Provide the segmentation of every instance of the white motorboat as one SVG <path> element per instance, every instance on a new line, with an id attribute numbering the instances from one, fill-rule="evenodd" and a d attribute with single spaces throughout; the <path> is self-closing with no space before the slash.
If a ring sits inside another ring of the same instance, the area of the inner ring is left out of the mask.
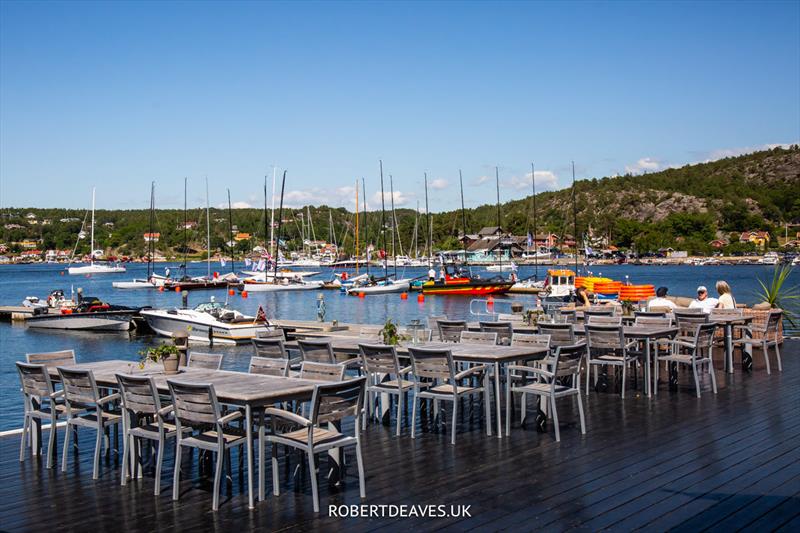
<path id="1" fill-rule="evenodd" d="M 121 282 L 112 282 L 112 287 L 119 289 L 151 289 L 163 286 L 167 278 L 164 276 L 154 274 L 148 279 L 135 279 L 131 281 Z"/>
<path id="2" fill-rule="evenodd" d="M 258 320 L 258 317 L 248 316 L 212 301 L 198 305 L 194 309 L 142 310 L 141 314 L 156 333 L 163 336 L 172 337 L 179 331 L 188 333 L 190 342 L 201 343 L 213 343 L 234 344 L 245 342 L 256 337 L 258 332 L 268 331 L 266 320 Z"/>
<path id="3" fill-rule="evenodd" d="M 515 271 L 517 268 L 514 263 L 502 263 L 500 264 L 493 264 L 486 267 L 486 270 L 490 272 L 506 272 Z"/>
<path id="4" fill-rule="evenodd" d="M 397 280 L 387 279 L 372 284 L 360 285 L 356 284 L 346 289 L 347 294 L 356 295 L 360 293 L 367 294 L 382 294 L 406 292 L 409 290 L 411 279 L 401 279 Z"/>
<path id="5" fill-rule="evenodd" d="M 110 305 L 95 298 L 87 297 L 74 307 L 50 308 L 48 313 L 36 315 L 26 319 L 26 325 L 31 328 L 61 329 L 68 330 L 115 331 L 126 331 L 130 329 L 133 317 L 140 310 L 123 306 Z M 54 291 L 48 299 L 49 302 L 54 295 L 61 291 Z"/>
<path id="6" fill-rule="evenodd" d="M 90 264 L 84 266 L 68 267 L 68 273 L 71 275 L 95 274 L 122 273 L 126 272 L 126 268 L 118 264 L 100 263 L 95 263 L 94 233 L 95 219 L 95 190 L 93 187 L 92 194 L 92 210 L 91 227 L 90 250 Z"/>
<path id="7" fill-rule="evenodd" d="M 321 271 L 302 271 L 280 270 L 277 273 L 277 279 L 286 278 L 291 279 L 297 277 L 301 278 L 317 276 Z M 276 276 L 274 271 L 269 271 L 265 272 L 261 271 L 241 271 L 244 275 L 251 279 L 255 279 L 263 281 L 266 279 L 272 279 Z"/>
<path id="8" fill-rule="evenodd" d="M 527 279 L 520 281 L 516 282 L 511 288 L 509 292 L 527 293 L 528 292 L 533 293 L 537 293 L 543 290 L 545 286 L 545 282 L 543 280 L 537 281 L 532 280 L 534 279 Z"/>
<path id="9" fill-rule="evenodd" d="M 307 290 L 313 290 L 322 288 L 324 283 L 321 281 L 308 281 L 283 278 L 276 281 L 272 279 L 265 281 L 252 278 L 247 278 L 239 287 L 241 291 L 254 292 L 273 292 L 284 291 Z"/>
<path id="10" fill-rule="evenodd" d="M 792 266 L 796 266 L 800 265 L 800 255 L 796 255 L 798 256 L 795 256 L 791 263 Z"/>
<path id="11" fill-rule="evenodd" d="M 768 265 L 772 266 L 776 265 L 780 262 L 780 258 L 776 252 L 768 252 L 758 260 L 757 263 L 763 265 Z"/>

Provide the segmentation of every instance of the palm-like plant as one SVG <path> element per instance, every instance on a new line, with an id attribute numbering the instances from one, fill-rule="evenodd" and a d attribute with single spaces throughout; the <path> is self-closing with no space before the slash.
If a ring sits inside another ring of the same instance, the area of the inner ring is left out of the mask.
<path id="1" fill-rule="evenodd" d="M 772 308 L 781 308 L 784 312 L 784 317 L 794 326 L 796 325 L 795 321 L 798 317 L 796 310 L 797 305 L 800 300 L 800 285 L 790 286 L 786 283 L 793 269 L 790 265 L 777 266 L 774 270 L 771 281 L 757 280 L 761 288 L 760 290 L 756 291 L 756 297 L 760 298 L 764 303 L 769 303 Z"/>

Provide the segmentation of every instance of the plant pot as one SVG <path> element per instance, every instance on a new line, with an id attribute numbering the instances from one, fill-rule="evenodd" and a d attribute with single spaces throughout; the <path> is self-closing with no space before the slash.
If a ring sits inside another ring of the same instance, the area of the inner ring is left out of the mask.
<path id="1" fill-rule="evenodd" d="M 164 369 L 165 374 L 170 375 L 178 373 L 179 359 L 178 355 L 171 355 L 161 359 Z"/>

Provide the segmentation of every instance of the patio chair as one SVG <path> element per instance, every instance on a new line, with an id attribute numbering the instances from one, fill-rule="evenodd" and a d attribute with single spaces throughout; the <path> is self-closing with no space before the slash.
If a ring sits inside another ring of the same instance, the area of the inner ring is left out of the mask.
<path id="1" fill-rule="evenodd" d="M 519 365 L 509 365 L 507 369 L 511 379 L 506 381 L 506 433 L 510 435 L 510 416 L 513 393 L 521 394 L 521 424 L 525 418 L 526 394 L 533 394 L 548 401 L 550 405 L 550 415 L 553 420 L 556 441 L 560 441 L 560 432 L 556 404 L 557 399 L 573 396 L 577 395 L 581 429 L 581 433 L 585 435 L 585 422 L 580 387 L 581 365 L 586 348 L 582 343 L 577 345 L 556 347 L 549 370 L 544 368 Z M 526 376 L 539 378 L 535 381 L 529 381 L 520 385 L 514 385 L 515 378 L 521 384 Z M 570 385 L 559 384 L 559 379 L 570 377 Z"/>
<path id="2" fill-rule="evenodd" d="M 366 391 L 370 418 L 375 413 L 375 400 L 385 394 L 397 396 L 396 429 L 396 435 L 400 437 L 402 415 L 407 393 L 413 390 L 414 383 L 403 378 L 411 371 L 411 366 L 402 368 L 395 347 L 381 344 L 359 344 L 362 363 L 367 378 Z M 365 430 L 367 416 L 363 416 L 362 423 Z"/>
<path id="3" fill-rule="evenodd" d="M 765 359 L 767 373 L 770 374 L 769 348 L 773 347 L 774 349 L 779 372 L 782 372 L 782 366 L 778 338 L 778 329 L 782 319 L 783 314 L 783 310 L 771 310 L 766 322 L 763 326 L 752 325 L 748 326 L 743 326 L 739 328 L 744 334 L 743 338 L 733 340 L 734 347 L 738 347 L 743 351 L 748 347 L 757 346 L 761 348 Z"/>
<path id="4" fill-rule="evenodd" d="M 323 363 L 334 364 L 336 361 L 331 342 L 329 339 L 301 339 L 297 341 L 303 361 Z"/>
<path id="5" fill-rule="evenodd" d="M 377 341 L 381 339 L 380 334 L 381 330 L 383 329 L 382 326 L 362 326 L 359 330 L 359 338 L 363 339 L 367 339 Z"/>
<path id="6" fill-rule="evenodd" d="M 438 326 L 437 324 L 439 320 L 447 320 L 447 315 L 431 315 L 426 318 L 427 324 L 427 328 L 433 331 L 438 331 Z"/>
<path id="7" fill-rule="evenodd" d="M 513 327 L 511 322 L 496 322 L 480 321 L 479 326 L 481 332 L 497 332 L 497 344 L 502 345 L 510 345 L 511 339 L 513 335 Z"/>
<path id="8" fill-rule="evenodd" d="M 277 338 L 286 341 L 285 332 L 282 328 L 276 328 L 269 330 L 262 330 L 260 329 L 256 331 L 256 338 L 258 339 Z"/>
<path id="9" fill-rule="evenodd" d="M 121 413 L 117 411 L 104 409 L 121 397 L 118 392 L 101 398 L 92 371 L 85 369 L 70 369 L 63 367 L 57 367 L 63 387 L 63 395 L 66 409 L 65 413 L 67 424 L 62 457 L 62 471 L 66 473 L 67 465 L 68 450 L 71 433 L 76 432 L 78 427 L 84 427 L 96 430 L 96 438 L 93 467 L 93 479 L 98 479 L 101 447 L 105 440 L 106 450 L 110 449 L 106 433 L 109 427 L 114 426 L 122 421 Z"/>
<path id="10" fill-rule="evenodd" d="M 152 377 L 132 375 L 116 374 L 122 403 L 123 427 L 123 457 L 121 477 L 121 485 L 125 486 L 128 479 L 129 468 L 135 479 L 142 466 L 140 438 L 156 442 L 158 446 L 156 463 L 154 495 L 160 495 L 163 456 L 167 441 L 175 438 L 177 429 L 173 421 L 166 418 L 173 410 L 172 404 L 162 408 L 161 399 Z M 131 450 L 134 450 L 137 459 L 132 465 L 130 464 Z"/>
<path id="11" fill-rule="evenodd" d="M 477 377 L 479 383 L 483 383 L 483 378 L 488 369 L 487 365 L 476 365 L 457 374 L 451 351 L 447 349 L 431 348 L 420 348 L 408 347 L 411 360 L 412 373 L 415 377 L 414 386 L 414 400 L 412 412 L 412 438 L 416 437 L 416 421 L 417 405 L 421 399 L 432 399 L 436 408 L 439 400 L 452 402 L 453 406 L 451 436 L 451 444 L 455 445 L 458 406 L 460 398 L 476 394 L 484 394 L 484 401 L 487 413 L 486 423 L 491 425 L 489 401 L 484 386 L 460 386 L 459 382 L 473 376 Z"/>
<path id="12" fill-rule="evenodd" d="M 614 307 L 610 306 L 593 306 L 583 312 L 584 322 L 588 322 L 589 318 L 593 316 L 615 316 L 615 311 Z"/>
<path id="13" fill-rule="evenodd" d="M 656 363 L 662 361 L 691 366 L 695 383 L 697 398 L 701 396 L 698 372 L 698 367 L 707 364 L 711 377 L 713 392 L 717 394 L 717 388 L 714 367 L 713 369 L 712 351 L 714 334 L 717 327 L 716 323 L 704 323 L 698 325 L 691 341 L 679 339 L 668 341 L 671 347 L 670 352 L 665 355 L 656 354 Z M 653 382 L 658 383 L 659 364 L 655 364 L 656 375 Z M 657 387 L 654 387 L 654 394 L 657 394 Z"/>
<path id="14" fill-rule="evenodd" d="M 343 381 L 346 368 L 344 365 L 332 363 L 319 363 L 311 361 L 302 361 L 300 371 L 298 377 L 302 379 L 325 381 Z"/>
<path id="15" fill-rule="evenodd" d="M 636 319 L 641 318 L 639 317 L 646 318 L 662 318 L 666 317 L 666 313 L 662 311 L 655 311 L 649 310 L 651 311 L 634 311 L 634 315 Z"/>
<path id="16" fill-rule="evenodd" d="M 674 313 L 675 322 L 678 332 L 675 340 L 684 340 L 691 343 L 699 325 L 708 323 L 709 315 L 702 313 L 684 313 L 686 312 L 676 310 Z"/>
<path id="17" fill-rule="evenodd" d="M 538 326 L 538 331 L 540 335 L 548 335 L 550 338 L 550 346 L 555 347 L 563 345 L 571 345 L 575 344 L 574 324 L 546 324 L 540 323 Z"/>
<path id="18" fill-rule="evenodd" d="M 173 486 L 173 500 L 178 500 L 180 495 L 180 476 L 182 451 L 184 447 L 195 448 L 202 451 L 216 453 L 215 475 L 213 486 L 212 510 L 217 511 L 219 507 L 219 492 L 224 466 L 228 463 L 228 471 L 231 471 L 228 450 L 246 444 L 246 433 L 242 429 L 229 425 L 234 421 L 244 416 L 241 410 L 234 410 L 223 416 L 220 404 L 217 399 L 213 384 L 198 384 L 171 380 L 167 380 L 173 402 L 176 431 L 175 464 Z"/>
<path id="19" fill-rule="evenodd" d="M 288 377 L 290 366 L 290 359 L 282 358 L 251 356 L 248 372 L 252 374 L 281 377 Z"/>
<path id="20" fill-rule="evenodd" d="M 272 457 L 273 492 L 276 497 L 280 494 L 279 469 L 277 454 L 279 444 L 307 452 L 311 481 L 314 512 L 319 512 L 319 497 L 317 485 L 317 468 L 315 458 L 316 454 L 342 448 L 355 447 L 361 498 L 365 498 L 365 481 L 360 432 L 360 418 L 363 414 L 363 406 L 366 377 L 361 377 L 346 381 L 315 386 L 311 401 L 310 417 L 306 418 L 290 411 L 276 408 L 267 408 L 265 413 L 271 417 L 272 425 L 272 433 L 265 439 L 271 443 Z M 354 416 L 353 436 L 341 433 L 333 425 Z M 278 433 L 278 422 L 283 422 L 301 427 L 299 429 Z M 259 454 L 263 457 L 264 449 L 263 440 L 259 445 Z M 327 423 L 327 428 L 322 426 Z"/>
<path id="21" fill-rule="evenodd" d="M 467 330 L 467 324 L 465 321 L 455 320 L 438 320 L 437 325 L 440 342 L 459 342 L 461 332 Z"/>
<path id="22" fill-rule="evenodd" d="M 65 350 L 50 352 L 30 353 L 26 354 L 26 361 L 30 364 L 43 364 L 50 368 L 61 366 L 67 366 L 76 364 L 76 359 L 74 350 Z"/>
<path id="23" fill-rule="evenodd" d="M 299 364 L 302 359 L 302 356 L 290 357 L 289 352 L 286 348 L 283 339 L 276 337 L 274 338 L 252 339 L 251 341 L 254 348 L 254 356 L 261 358 L 269 358 L 281 360 L 288 360 L 290 369 L 295 370 L 299 369 Z"/>
<path id="24" fill-rule="evenodd" d="M 558 322 L 569 323 L 573 324 L 577 322 L 577 312 L 574 308 L 572 309 L 567 309 L 559 308 L 554 311 L 553 315 L 554 321 Z"/>
<path id="25" fill-rule="evenodd" d="M 586 391 L 587 397 L 589 390 L 589 370 L 595 366 L 595 387 L 599 385 L 597 367 L 607 365 L 622 368 L 621 396 L 624 400 L 627 368 L 632 362 L 635 366 L 638 362 L 638 353 L 633 351 L 637 341 L 626 342 L 622 325 L 591 325 L 586 326 L 587 377 L 586 384 Z"/>
<path id="26" fill-rule="evenodd" d="M 586 317 L 587 321 L 586 323 L 592 325 L 622 325 L 622 316 L 600 315 L 590 315 Z"/>
<path id="27" fill-rule="evenodd" d="M 480 344 L 493 345 L 493 346 L 498 344 L 498 333 L 491 331 L 483 331 L 477 332 L 465 330 L 461 332 L 459 342 L 463 343 Z"/>
<path id="28" fill-rule="evenodd" d="M 515 333 L 512 337 L 511 344 L 512 347 L 518 347 L 533 346 L 550 348 L 550 335 L 546 334 L 533 334 Z"/>
<path id="29" fill-rule="evenodd" d="M 220 370 L 222 364 L 223 354 L 206 353 L 191 351 L 193 352 L 189 352 L 187 363 L 187 368 L 214 370 Z"/>
<path id="30" fill-rule="evenodd" d="M 20 362 L 16 362 L 17 369 L 20 379 L 25 409 L 20 446 L 19 462 L 24 462 L 26 445 L 29 441 L 31 433 L 36 430 L 34 426 L 34 420 L 42 421 L 48 419 L 50 423 L 48 447 L 46 451 L 47 457 L 46 465 L 48 469 L 53 467 L 56 454 L 56 445 L 57 423 L 61 415 L 65 413 L 66 407 L 60 399 L 63 395 L 63 391 L 55 391 L 46 364 L 32 364 Z M 38 445 L 35 450 L 32 446 L 32 455 L 39 455 Z"/>

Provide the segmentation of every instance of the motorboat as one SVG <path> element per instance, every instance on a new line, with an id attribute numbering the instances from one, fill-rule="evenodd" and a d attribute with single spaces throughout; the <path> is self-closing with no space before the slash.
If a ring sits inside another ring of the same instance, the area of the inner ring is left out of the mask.
<path id="1" fill-rule="evenodd" d="M 39 328 L 73 330 L 110 331 L 127 331 L 131 328 L 133 317 L 141 310 L 124 306 L 111 305 L 93 297 L 85 297 L 74 307 L 62 307 L 58 309 L 49 309 L 49 313 L 29 317 L 26 321 L 26 325 L 31 328 Z"/>
<path id="2" fill-rule="evenodd" d="M 562 299 L 566 299 L 571 298 L 575 291 L 575 274 L 572 270 L 566 269 L 549 269 L 547 273 L 543 288 L 549 298 Z"/>
<path id="3" fill-rule="evenodd" d="M 113 287 L 119 289 L 151 289 L 161 287 L 163 287 L 168 278 L 153 273 L 149 279 L 135 279 L 131 281 L 115 282 L 111 283 Z"/>
<path id="4" fill-rule="evenodd" d="M 389 278 L 378 280 L 369 280 L 365 283 L 355 283 L 344 290 L 348 295 L 370 294 L 383 294 L 407 292 L 410 288 L 411 279 L 402 279 L 394 280 Z"/>
<path id="5" fill-rule="evenodd" d="M 226 307 L 214 300 L 197 305 L 194 309 L 146 310 L 141 311 L 142 316 L 153 331 L 162 336 L 172 337 L 179 332 L 188 332 L 190 342 L 205 343 L 237 344 L 255 338 L 259 332 L 264 332 L 268 330 L 268 323 L 264 317 L 256 317 L 244 315 L 238 311 Z"/>
<path id="6" fill-rule="evenodd" d="M 486 268 L 487 271 L 492 272 L 507 272 L 516 271 L 517 267 L 512 261 L 508 263 L 503 263 L 488 265 Z"/>
<path id="7" fill-rule="evenodd" d="M 495 276 L 488 279 L 462 273 L 460 269 L 457 269 L 455 275 L 450 275 L 447 266 L 443 261 L 444 276 L 434 280 L 430 280 L 420 283 L 416 288 L 426 294 L 461 295 L 478 296 L 494 294 L 502 294 L 508 292 L 515 282 L 508 280 L 500 276 Z"/>
<path id="8" fill-rule="evenodd" d="M 545 280 L 540 280 L 536 281 L 531 278 L 519 281 L 513 284 L 509 292 L 516 293 L 530 293 L 537 294 L 544 289 L 545 285 Z"/>
<path id="9" fill-rule="evenodd" d="M 286 269 L 282 269 L 276 273 L 272 271 L 242 271 L 242 274 L 248 278 L 253 279 L 258 279 L 262 281 L 266 279 L 279 278 L 289 278 L 289 279 L 297 277 L 303 278 L 308 277 L 312 277 L 320 274 L 320 271 L 294 271 Z"/>
<path id="10" fill-rule="evenodd" d="M 172 291 L 195 290 L 202 290 L 225 289 L 240 282 L 239 278 L 233 273 L 229 273 L 221 276 L 216 275 L 209 277 L 203 276 L 197 277 L 183 276 L 178 279 L 168 279 L 163 283 L 164 290 Z"/>
<path id="11" fill-rule="evenodd" d="M 756 263 L 763 265 L 768 265 L 772 266 L 776 265 L 780 262 L 780 258 L 776 252 L 772 251 L 764 254 Z"/>

